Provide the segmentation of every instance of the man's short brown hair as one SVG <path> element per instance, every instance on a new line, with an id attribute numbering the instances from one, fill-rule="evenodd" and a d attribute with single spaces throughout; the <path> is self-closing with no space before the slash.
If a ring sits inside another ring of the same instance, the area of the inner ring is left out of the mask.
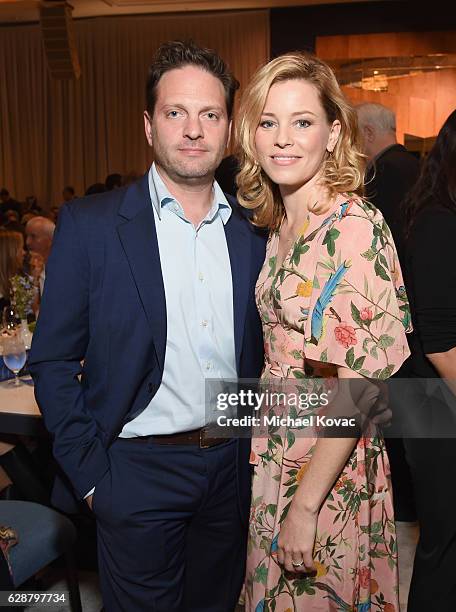
<path id="1" fill-rule="evenodd" d="M 216 52 L 210 49 L 200 47 L 192 41 L 183 41 L 177 40 L 164 43 L 158 48 L 154 61 L 150 67 L 146 87 L 146 107 L 150 117 L 152 117 L 156 101 L 156 92 L 159 81 L 164 74 L 170 70 L 182 68 L 189 65 L 198 67 L 208 72 L 221 81 L 224 88 L 228 118 L 231 118 L 233 109 L 235 93 L 239 86 L 239 82 L 230 71 L 225 63 Z"/>

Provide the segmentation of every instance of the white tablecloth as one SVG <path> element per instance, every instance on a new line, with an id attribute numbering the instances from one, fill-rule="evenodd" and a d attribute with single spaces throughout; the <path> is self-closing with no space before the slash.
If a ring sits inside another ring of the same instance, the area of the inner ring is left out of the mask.
<path id="1" fill-rule="evenodd" d="M 13 386 L 9 381 L 0 382 L 0 412 L 8 413 L 23 414 L 34 416 L 41 416 L 39 409 L 34 397 L 34 388 L 32 384 L 22 384 L 18 387 Z"/>

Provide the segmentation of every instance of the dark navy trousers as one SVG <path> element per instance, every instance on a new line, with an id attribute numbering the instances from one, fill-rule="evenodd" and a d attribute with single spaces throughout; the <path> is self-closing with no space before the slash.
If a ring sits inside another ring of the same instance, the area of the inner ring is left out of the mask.
<path id="1" fill-rule="evenodd" d="M 109 612 L 234 612 L 244 578 L 247 532 L 241 521 L 238 504 L 236 465 L 237 442 L 232 440 L 205 450 L 194 446 L 158 445 L 152 441 L 142 442 L 119 439 L 109 448 L 110 470 L 97 485 L 93 500 L 93 509 L 97 519 L 99 570 L 104 609 Z"/>

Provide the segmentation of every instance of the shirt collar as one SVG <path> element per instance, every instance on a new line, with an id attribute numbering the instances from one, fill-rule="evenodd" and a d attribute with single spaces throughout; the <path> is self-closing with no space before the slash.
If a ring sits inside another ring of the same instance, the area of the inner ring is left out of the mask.
<path id="1" fill-rule="evenodd" d="M 160 220 L 161 218 L 161 210 L 166 207 L 172 209 L 170 205 L 173 203 L 180 205 L 178 201 L 172 196 L 158 172 L 155 163 L 153 163 L 148 174 L 148 181 L 151 200 Z M 205 221 L 212 221 L 215 217 L 217 213 L 219 213 L 223 223 L 226 224 L 231 215 L 232 211 L 231 207 L 226 197 L 218 183 L 214 179 L 213 188 L 213 201 L 211 209 L 206 217 Z M 174 210 L 173 212 L 179 212 Z"/>

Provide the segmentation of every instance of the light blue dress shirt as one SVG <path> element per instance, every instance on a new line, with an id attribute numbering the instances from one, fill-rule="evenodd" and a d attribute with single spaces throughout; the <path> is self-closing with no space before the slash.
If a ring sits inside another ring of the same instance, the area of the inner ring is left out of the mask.
<path id="1" fill-rule="evenodd" d="M 165 293 L 167 317 L 167 338 L 163 378 L 159 389 L 145 410 L 123 428 L 120 437 L 131 437 L 155 434 L 169 434 L 201 428 L 210 420 L 205 414 L 205 379 L 237 379 L 234 339 L 233 298 L 231 268 L 224 227 L 232 212 L 230 205 L 218 184 L 214 182 L 212 207 L 203 221 L 196 227 L 186 218 L 182 206 L 168 191 L 154 164 L 149 171 L 149 187 L 155 221 Z"/>

